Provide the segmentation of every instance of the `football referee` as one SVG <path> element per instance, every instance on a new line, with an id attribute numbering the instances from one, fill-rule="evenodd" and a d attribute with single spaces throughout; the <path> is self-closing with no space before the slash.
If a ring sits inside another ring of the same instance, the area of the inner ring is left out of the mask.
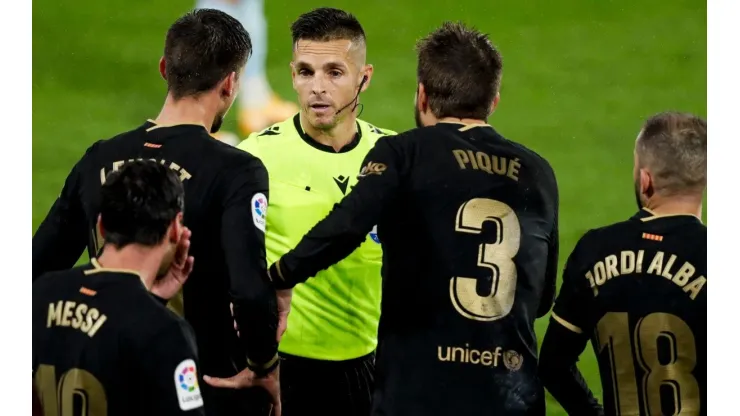
<path id="1" fill-rule="evenodd" d="M 203 374 L 224 377 L 247 368 L 258 374 L 255 383 L 269 388 L 277 400 L 277 314 L 275 293 L 266 277 L 264 210 L 252 206 L 265 207 L 269 197 L 267 171 L 259 159 L 212 138 L 209 134 L 217 131 L 236 97 L 242 71 L 251 52 L 251 41 L 247 32 L 237 20 L 220 11 L 201 9 L 183 15 L 168 30 L 159 69 L 167 84 L 167 96 L 159 116 L 110 139 L 95 142 L 73 168 L 59 197 L 33 237 L 33 277 L 49 271 L 71 268 L 78 259 L 87 242 L 90 256 L 95 258 L 101 241 L 95 225 L 100 207 L 100 187 L 109 173 L 136 159 L 152 159 L 174 171 L 183 183 L 185 194 L 184 224 L 192 231 L 191 253 L 197 259 L 190 277 L 184 287 L 184 316 L 194 329 Z M 261 390 L 220 390 L 201 383 L 207 415 L 266 414 L 270 406 Z M 234 304 L 234 312 L 242 337 L 236 337 L 229 304 Z"/>
<path id="2" fill-rule="evenodd" d="M 366 40 L 363 28 L 354 16 L 344 11 L 331 8 L 320 8 L 301 15 L 292 25 L 293 57 L 291 64 L 294 87 L 298 94 L 301 110 L 293 117 L 248 137 L 239 147 L 260 158 L 270 173 L 270 198 L 266 242 L 268 261 L 274 262 L 299 242 L 301 237 L 345 196 L 356 182 L 356 173 L 365 156 L 380 137 L 396 133 L 378 128 L 357 118 L 358 95 L 369 86 L 373 73 L 373 66 L 366 63 Z M 316 414 L 351 416 L 369 415 L 374 371 L 374 353 L 377 343 L 381 283 L 380 274 L 382 251 L 374 232 L 368 235 L 360 248 L 341 262 L 320 273 L 323 278 L 312 280 L 294 289 L 287 329 L 280 343 L 282 401 L 284 416 Z M 317 375 L 327 382 L 316 383 Z"/>

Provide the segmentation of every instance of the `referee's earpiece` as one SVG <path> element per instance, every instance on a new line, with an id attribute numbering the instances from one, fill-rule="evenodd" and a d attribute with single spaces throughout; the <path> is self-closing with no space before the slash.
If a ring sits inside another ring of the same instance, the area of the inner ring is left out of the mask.
<path id="1" fill-rule="evenodd" d="M 367 81 L 368 80 L 368 76 L 366 75 L 364 75 L 361 81 L 358 89 L 358 93 L 361 92 L 362 88 Z"/>

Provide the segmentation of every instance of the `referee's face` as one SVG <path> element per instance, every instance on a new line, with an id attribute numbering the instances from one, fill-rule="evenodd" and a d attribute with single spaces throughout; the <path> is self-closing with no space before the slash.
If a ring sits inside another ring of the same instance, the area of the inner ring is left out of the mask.
<path id="1" fill-rule="evenodd" d="M 294 50 L 294 58 L 291 63 L 293 83 L 295 89 L 298 94 L 302 112 L 306 120 L 315 128 L 324 130 L 332 128 L 348 114 L 352 113 L 351 108 L 345 107 L 352 103 L 362 78 L 366 71 L 364 63 L 364 45 L 354 45 L 352 41 L 343 39 L 323 42 L 319 41 L 299 40 L 296 44 Z"/>

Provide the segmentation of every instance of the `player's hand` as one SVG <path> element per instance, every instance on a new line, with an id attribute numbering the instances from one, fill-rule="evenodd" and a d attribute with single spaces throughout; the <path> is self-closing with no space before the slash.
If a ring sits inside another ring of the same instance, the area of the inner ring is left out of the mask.
<path id="1" fill-rule="evenodd" d="M 288 289 L 284 290 L 276 290 L 277 298 L 278 312 L 279 320 L 277 334 L 277 340 L 279 343 L 283 335 L 287 328 L 287 321 L 288 315 L 290 311 L 292 294 L 292 289 Z"/>
<path id="2" fill-rule="evenodd" d="M 168 300 L 175 296 L 180 290 L 192 271 L 194 262 L 194 256 L 189 256 L 190 240 L 192 233 L 187 227 L 185 227 L 176 246 L 176 250 L 173 261 L 165 275 L 155 281 L 150 292 L 159 297 Z"/>
<path id="3" fill-rule="evenodd" d="M 260 387 L 265 389 L 270 395 L 272 399 L 273 411 L 273 416 L 281 416 L 280 380 L 279 375 L 279 364 L 275 369 L 264 377 L 257 377 L 253 371 L 247 368 L 236 375 L 229 378 L 219 378 L 206 375 L 203 378 L 205 382 L 214 387 L 220 388 L 241 389 L 255 387 Z"/>

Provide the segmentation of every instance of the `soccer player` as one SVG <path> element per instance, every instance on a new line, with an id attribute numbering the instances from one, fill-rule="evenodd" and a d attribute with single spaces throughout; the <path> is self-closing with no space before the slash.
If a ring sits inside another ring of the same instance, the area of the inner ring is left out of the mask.
<path id="1" fill-rule="evenodd" d="M 264 11 L 264 0 L 198 0 L 195 7 L 217 9 L 229 14 L 241 22 L 250 35 L 253 43 L 253 51 L 249 64 L 244 70 L 240 87 L 241 90 L 237 104 L 239 108 L 237 119 L 240 131 L 244 136 L 260 131 L 274 123 L 284 120 L 298 112 L 298 107 L 293 103 L 282 99 L 272 91 L 266 73 L 266 60 L 268 48 L 267 20 Z M 237 144 L 238 140 L 229 141 L 231 136 L 235 138 L 239 136 L 226 134 L 222 135 L 215 136 L 233 145 Z"/>
<path id="2" fill-rule="evenodd" d="M 197 377 L 198 370 L 195 340 L 189 325 L 150 295 L 149 290 L 165 300 L 175 295 L 192 270 L 194 258 L 189 256 L 190 232 L 182 225 L 183 187 L 174 171 L 153 161 L 131 163 L 109 175 L 100 192 L 100 229 L 105 239 L 100 258 L 92 258 L 90 263 L 70 270 L 53 272 L 42 276 L 33 283 L 33 372 L 36 390 L 46 414 L 78 415 L 205 415 Z"/>
<path id="3" fill-rule="evenodd" d="M 576 367 L 577 360 L 590 338 L 598 359 L 604 396 L 604 410 L 607 415 L 706 415 L 707 337 L 706 329 L 707 319 L 707 227 L 700 221 L 707 174 L 707 128 L 705 120 L 690 114 L 668 112 L 655 115 L 644 124 L 635 144 L 634 183 L 639 211 L 628 220 L 587 232 L 579 241 L 567 261 L 561 287 L 541 349 L 540 374 L 545 386 L 570 414 L 587 415 L 601 412 Z"/>
<path id="4" fill-rule="evenodd" d="M 486 120 L 498 104 L 503 60 L 486 35 L 460 24 L 446 23 L 418 43 L 418 85 L 415 110 L 418 128 L 398 135 L 379 139 L 364 161 L 354 189 L 290 251 L 269 267 L 270 276 L 278 289 L 289 288 L 346 257 L 365 242 L 367 233 L 377 224 L 378 237 L 383 245 L 383 299 L 379 333 L 372 415 L 544 415 L 544 390 L 537 377 L 537 342 L 533 326 L 535 319 L 547 313 L 552 304 L 557 266 L 558 238 L 558 190 L 552 167 L 538 154 L 500 135 Z M 350 287 L 356 281 L 347 279 L 333 283 Z M 326 300 L 316 311 L 330 303 Z"/>
<path id="5" fill-rule="evenodd" d="M 252 47 L 249 36 L 238 21 L 221 11 L 200 9 L 181 16 L 168 30 L 159 70 L 167 82 L 168 93 L 164 106 L 156 119 L 147 121 L 132 130 L 93 144 L 72 170 L 60 195 L 33 238 L 33 274 L 69 268 L 76 262 L 89 239 L 89 255 L 95 258 L 100 240 L 94 226 L 99 208 L 98 190 L 109 172 L 117 170 L 130 161 L 141 159 L 152 159 L 176 172 L 186 191 L 184 222 L 193 231 L 192 252 L 198 261 L 188 282 L 184 287 L 184 316 L 195 330 L 203 373 L 216 376 L 228 376 L 247 367 L 257 373 L 257 385 L 264 381 L 266 387 L 277 386 L 268 379 L 277 379 L 277 316 L 275 292 L 267 281 L 264 239 L 265 210 L 268 199 L 268 175 L 263 163 L 251 155 L 213 139 L 208 133 L 218 130 L 239 89 L 240 75 Z M 249 412 L 253 402 L 262 401 L 264 392 L 259 390 L 230 391 L 212 389 L 206 385 L 202 388 L 208 415 L 232 414 L 239 411 Z M 241 338 L 235 334 L 229 303 L 234 303 L 235 320 L 240 324 Z"/>
<path id="6" fill-rule="evenodd" d="M 357 118 L 359 94 L 369 87 L 374 68 L 367 63 L 366 37 L 362 26 L 354 16 L 344 11 L 331 8 L 319 8 L 302 15 L 292 24 L 293 58 L 291 63 L 293 83 L 302 107 L 299 114 L 247 138 L 239 147 L 261 158 L 270 173 L 270 204 L 266 240 L 268 260 L 275 261 L 298 243 L 311 226 L 326 215 L 357 182 L 353 174 L 365 156 L 381 136 L 395 133 L 377 127 Z M 322 273 L 321 277 L 295 289 L 286 331 L 280 341 L 283 412 L 288 416 L 319 412 L 324 415 L 337 414 L 348 416 L 369 414 L 378 323 L 380 311 L 380 271 L 382 252 L 374 233 L 367 229 L 357 251 Z M 315 383 L 317 372 L 331 380 L 330 384 Z"/>

